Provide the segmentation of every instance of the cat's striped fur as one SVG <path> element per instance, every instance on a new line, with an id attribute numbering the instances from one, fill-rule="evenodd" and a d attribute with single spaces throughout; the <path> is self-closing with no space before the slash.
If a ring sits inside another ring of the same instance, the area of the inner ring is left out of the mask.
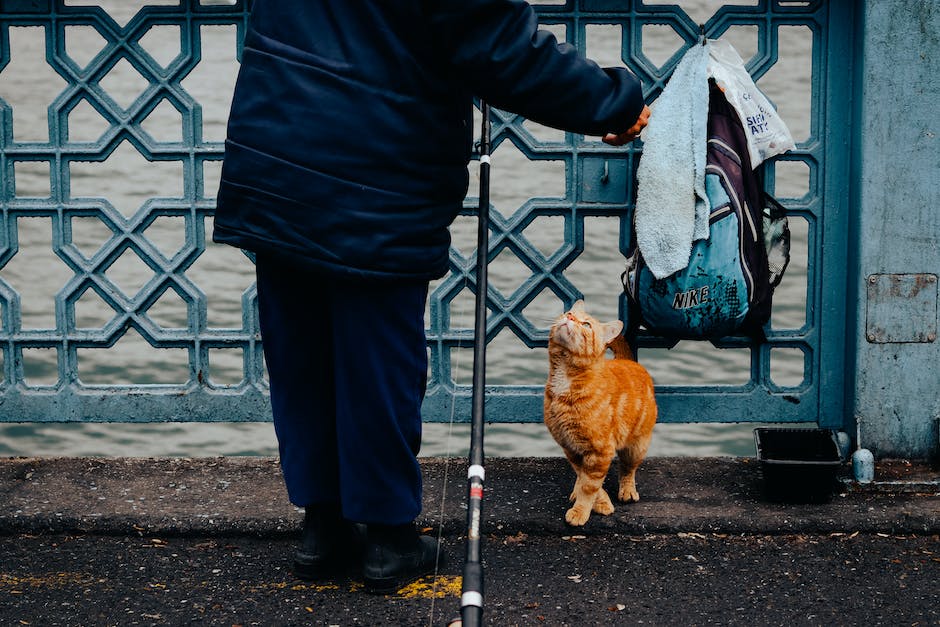
<path id="1" fill-rule="evenodd" d="M 544 422 L 562 449 L 577 475 L 570 498 L 574 503 L 564 517 L 570 525 L 584 525 L 592 511 L 606 515 L 614 511 L 612 501 L 602 486 L 613 458 L 617 456 L 620 476 L 618 496 L 621 501 L 632 502 L 640 500 L 635 483 L 635 474 L 648 449 L 657 415 L 653 382 L 648 372 L 632 358 L 621 333 L 624 324 L 619 321 L 601 323 L 586 313 L 583 301 L 578 301 L 552 324 L 549 342 L 549 374 L 544 397 Z M 605 357 L 608 346 L 615 352 L 613 360 Z"/>

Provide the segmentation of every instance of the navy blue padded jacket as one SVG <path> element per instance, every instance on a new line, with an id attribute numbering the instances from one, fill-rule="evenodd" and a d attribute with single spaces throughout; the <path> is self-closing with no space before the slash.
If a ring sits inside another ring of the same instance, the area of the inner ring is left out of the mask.
<path id="1" fill-rule="evenodd" d="M 556 128 L 589 135 L 623 132 L 636 121 L 644 104 L 639 81 L 625 69 L 602 69 L 539 27 L 533 9 L 523 0 L 254 0 L 229 120 L 213 240 L 291 259 L 326 272 L 354 277 L 427 280 L 447 272 L 450 237 L 447 228 L 460 210 L 467 188 L 472 139 L 472 95 L 482 97 L 494 106 Z"/>

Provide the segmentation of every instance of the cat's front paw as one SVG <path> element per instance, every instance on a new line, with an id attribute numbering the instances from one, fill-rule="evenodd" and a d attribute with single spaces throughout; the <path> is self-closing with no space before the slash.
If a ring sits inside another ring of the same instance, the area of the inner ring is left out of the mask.
<path id="1" fill-rule="evenodd" d="M 638 502 L 640 498 L 636 488 L 635 481 L 631 475 L 630 477 L 622 477 L 619 482 L 618 499 L 622 502 L 629 503 L 634 502 Z"/>
<path id="2" fill-rule="evenodd" d="M 576 505 L 566 512 L 565 519 L 568 524 L 574 526 L 583 526 L 589 518 L 590 512 L 582 508 L 580 508 Z"/>
<path id="3" fill-rule="evenodd" d="M 621 488 L 618 494 L 618 497 L 620 501 L 625 503 L 638 502 L 640 499 L 638 492 L 635 488 Z"/>

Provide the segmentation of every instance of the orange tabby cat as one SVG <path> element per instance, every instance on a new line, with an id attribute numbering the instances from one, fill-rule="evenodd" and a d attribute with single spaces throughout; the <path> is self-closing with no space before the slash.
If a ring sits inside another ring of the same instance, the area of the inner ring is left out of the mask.
<path id="1" fill-rule="evenodd" d="M 602 324 L 584 311 L 584 302 L 579 300 L 552 325 L 549 341 L 549 375 L 544 398 L 544 421 L 551 434 L 561 447 L 576 473 L 576 481 L 569 499 L 575 502 L 564 517 L 569 524 L 579 526 L 586 523 L 592 510 L 603 515 L 612 513 L 614 508 L 610 498 L 602 486 L 614 454 L 619 458 L 619 499 L 627 503 L 640 500 L 635 485 L 635 471 L 647 453 L 657 415 L 652 378 L 647 371 L 632 359 L 621 333 L 623 326 L 621 320 Z M 605 354 L 608 344 L 615 351 L 615 359 L 607 359 Z"/>

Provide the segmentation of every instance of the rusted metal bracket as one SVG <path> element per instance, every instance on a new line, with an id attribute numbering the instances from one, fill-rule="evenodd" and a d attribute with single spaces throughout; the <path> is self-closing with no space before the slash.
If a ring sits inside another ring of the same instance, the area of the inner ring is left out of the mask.
<path id="1" fill-rule="evenodd" d="M 873 274 L 868 277 L 866 337 L 870 343 L 929 343 L 937 340 L 938 275 L 926 273 L 913 274 Z"/>

